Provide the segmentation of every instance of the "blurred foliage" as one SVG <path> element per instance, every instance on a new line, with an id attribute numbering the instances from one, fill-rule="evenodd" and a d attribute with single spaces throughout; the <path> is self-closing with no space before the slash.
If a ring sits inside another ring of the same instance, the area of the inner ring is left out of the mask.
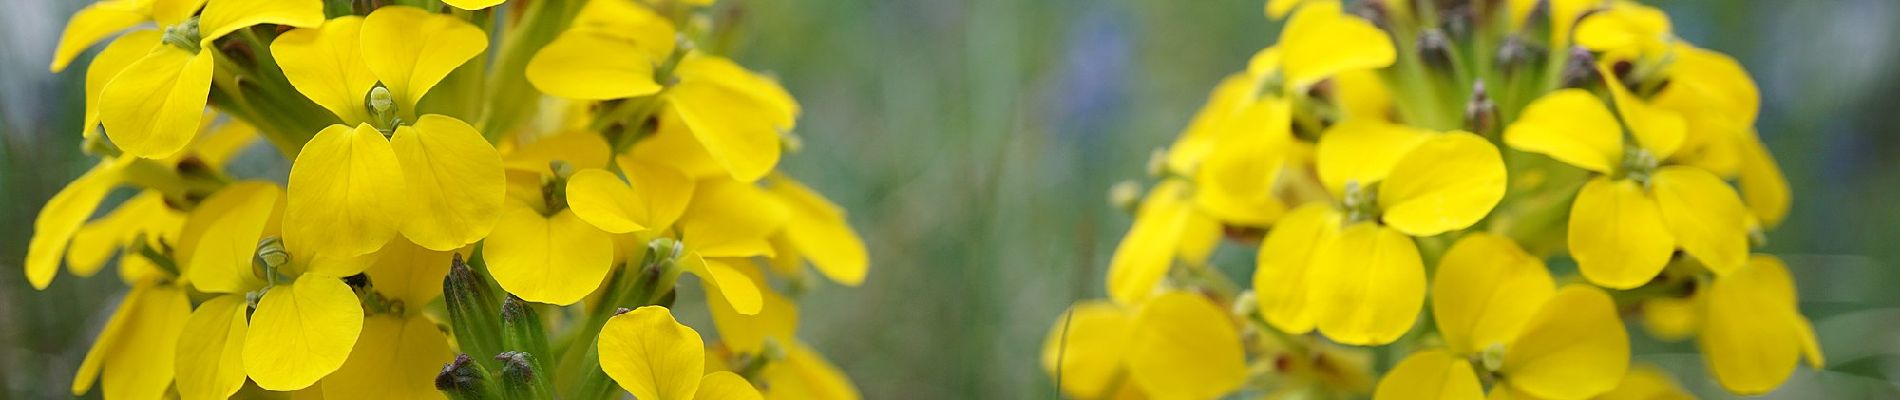
<path id="1" fill-rule="evenodd" d="M 1075 299 L 1099 296 L 1107 257 L 1129 220 L 1107 203 L 1107 188 L 1116 181 L 1141 178 L 1149 152 L 1173 138 L 1218 79 L 1238 69 L 1279 30 L 1261 14 L 1261 0 L 824 0 L 820 1 L 728 0 L 726 17 L 747 20 L 735 54 L 742 62 L 777 75 L 805 107 L 799 130 L 806 155 L 787 158 L 787 168 L 843 205 L 870 246 L 874 266 L 864 287 L 815 290 L 805 300 L 803 337 L 851 374 L 868 398 L 1053 398 L 1055 389 L 1036 361 L 1040 344 L 1059 312 Z M 1796 272 L 1804 312 L 1813 318 L 1828 356 L 1827 371 L 1802 371 L 1772 398 L 1889 398 L 1900 396 L 1900 277 L 1900 161 L 1900 116 L 1890 110 L 1900 96 L 1900 0 L 1768 1 L 1663 0 L 1681 37 L 1734 56 L 1750 69 L 1765 95 L 1759 130 L 1794 186 L 1795 208 L 1769 244 Z M 33 292 L 18 271 L 39 205 L 92 162 L 78 152 L 81 67 L 54 76 L 44 69 L 59 31 L 83 0 L 8 1 L 0 18 L 0 208 L 0 250 L 0 272 L 0 290 L 0 398 L 59 398 L 109 311 L 100 309 L 125 290 L 109 272 L 87 279 L 58 279 L 46 292 Z M 1665 365 L 1700 394 L 1722 397 L 1687 344 L 1637 343 L 1637 359 Z M 1251 258 L 1226 249 L 1227 267 L 1245 271 Z M 281 161 L 254 156 L 256 163 L 282 177 Z"/>

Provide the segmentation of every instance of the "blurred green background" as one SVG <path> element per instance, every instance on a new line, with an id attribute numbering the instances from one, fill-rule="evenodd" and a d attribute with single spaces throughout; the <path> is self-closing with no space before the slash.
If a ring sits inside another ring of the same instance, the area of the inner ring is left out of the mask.
<path id="1" fill-rule="evenodd" d="M 776 74 L 805 107 L 798 131 L 807 145 L 782 166 L 846 207 L 870 247 L 874 263 L 866 285 L 854 289 L 825 284 L 804 299 L 800 335 L 848 372 L 868 398 L 1054 398 L 1053 385 L 1037 364 L 1041 341 L 1060 312 L 1075 299 L 1100 297 L 1106 259 L 1130 220 L 1107 204 L 1106 189 L 1116 181 L 1140 177 L 1149 152 L 1170 142 L 1218 79 L 1241 68 L 1253 52 L 1272 43 L 1280 26 L 1263 18 L 1260 0 L 742 0 L 746 28 L 737 57 L 747 66 Z M 1759 130 L 1795 188 L 1795 207 L 1784 226 L 1770 234 L 1769 251 L 1783 255 L 1797 275 L 1803 310 L 1814 320 L 1829 361 L 1825 371 L 1801 370 L 1771 398 L 1900 398 L 1900 225 L 1900 113 L 1900 0 L 1734 1 L 1653 1 L 1670 12 L 1679 36 L 1741 59 L 1761 86 L 1764 104 Z M 45 68 L 59 31 L 82 0 L 6 0 L 0 21 L 0 212 L 0 285 L 0 398 L 61 398 L 84 352 L 124 288 L 110 271 L 86 280 L 62 275 L 47 291 L 33 291 L 19 272 L 36 210 L 56 191 L 92 163 L 78 151 L 83 67 L 52 75 Z M 1637 343 L 1638 359 L 1663 365 L 1705 397 L 1722 397 L 1688 344 Z"/>

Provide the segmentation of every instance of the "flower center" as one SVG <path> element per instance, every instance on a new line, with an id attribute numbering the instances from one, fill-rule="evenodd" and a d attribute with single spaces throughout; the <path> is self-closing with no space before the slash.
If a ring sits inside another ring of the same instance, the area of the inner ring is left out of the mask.
<path id="1" fill-rule="evenodd" d="M 200 50 L 200 40 L 199 23 L 197 17 L 192 17 L 181 23 L 167 28 L 162 36 L 162 43 L 186 50 L 193 54 L 197 54 Z"/>

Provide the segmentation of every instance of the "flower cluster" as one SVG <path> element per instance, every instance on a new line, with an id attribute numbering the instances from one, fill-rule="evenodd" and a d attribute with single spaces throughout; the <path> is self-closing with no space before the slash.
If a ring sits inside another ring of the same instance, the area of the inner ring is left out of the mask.
<path id="1" fill-rule="evenodd" d="M 1663 12 L 1626 0 L 1367 0 L 1346 4 L 1328 0 L 1270 0 L 1268 18 L 1287 18 L 1277 44 L 1257 53 L 1244 71 L 1225 78 L 1177 140 L 1149 164 L 1154 182 L 1144 195 L 1134 182 L 1118 185 L 1112 197 L 1135 215 L 1133 224 L 1114 252 L 1106 280 L 1108 299 L 1080 302 L 1058 320 L 1046 340 L 1042 363 L 1067 394 L 1080 398 L 1213 398 L 1233 393 L 1294 397 L 1371 395 L 1375 398 L 1652 398 L 1688 395 L 1658 368 L 1631 364 L 1628 318 L 1662 341 L 1695 339 L 1716 382 L 1735 394 L 1758 394 L 1777 388 L 1801 362 L 1823 363 L 1810 323 L 1799 312 L 1789 271 L 1775 256 L 1751 253 L 1789 210 L 1790 189 L 1753 129 L 1759 105 L 1758 89 L 1735 60 L 1675 37 Z M 1219 248 L 1254 247 L 1251 286 L 1223 274 Z"/>
<path id="2" fill-rule="evenodd" d="M 738 22 L 710 0 L 391 0 L 101 0 L 72 16 L 51 67 L 56 73 L 96 43 L 111 39 L 86 67 L 86 150 L 101 161 L 49 201 L 36 221 L 25 272 L 36 289 L 49 285 L 63 263 L 76 277 L 93 275 L 116 256 L 120 276 L 131 287 L 88 353 L 70 388 L 75 395 L 87 394 L 98 380 L 106 399 L 217 398 L 282 390 L 329 398 L 617 398 L 616 385 L 644 399 L 739 398 L 857 398 L 857 391 L 841 372 L 796 339 L 796 296 L 812 284 L 806 264 L 828 279 L 852 287 L 864 281 L 868 262 L 863 243 L 836 204 L 776 169 L 781 154 L 799 148 L 792 131 L 800 106 L 775 80 L 722 57 Z M 703 293 L 717 337 L 706 338 L 673 318 L 677 286 L 694 282 Z M 262 136 L 288 164 L 288 174 L 275 176 L 238 161 Z M 130 198 L 107 207 L 111 193 L 130 191 Z"/>

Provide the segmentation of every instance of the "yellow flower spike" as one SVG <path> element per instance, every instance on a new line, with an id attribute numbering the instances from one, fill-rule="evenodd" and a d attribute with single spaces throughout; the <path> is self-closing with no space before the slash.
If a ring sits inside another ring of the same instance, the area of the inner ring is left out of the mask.
<path id="1" fill-rule="evenodd" d="M 276 285 L 258 301 L 244 340 L 243 357 L 244 370 L 259 387 L 269 390 L 284 391 L 306 388 L 342 366 L 356 343 L 364 324 L 364 314 L 358 299 L 350 287 L 337 278 L 315 274 L 304 274 L 291 283 Z"/>
<path id="2" fill-rule="evenodd" d="M 281 191 L 275 184 L 266 182 L 239 182 L 220 190 L 199 204 L 185 224 L 178 248 L 184 274 L 195 288 L 206 293 L 240 293 L 264 287 L 266 283 L 253 272 L 253 258 L 257 255 L 258 238 L 263 237 L 281 209 Z"/>
<path id="3" fill-rule="evenodd" d="M 363 100 L 379 80 L 364 62 L 360 47 L 363 18 L 358 16 L 343 16 L 326 22 L 316 29 L 295 29 L 279 35 L 270 45 L 271 55 L 277 60 L 289 82 L 303 95 L 336 115 L 347 125 L 371 122 Z"/>
<path id="4" fill-rule="evenodd" d="M 1615 289 L 1630 289 L 1647 283 L 1666 266 L 1676 247 L 1676 240 L 1665 223 L 1658 203 L 1637 182 L 1597 177 L 1585 184 L 1572 204 L 1568 225 L 1567 241 L 1570 254 L 1578 263 L 1581 274 L 1592 283 Z"/>
<path id="5" fill-rule="evenodd" d="M 1595 397 L 1600 400 L 1693 400 L 1695 396 L 1682 389 L 1675 379 L 1658 367 L 1648 364 L 1639 364 L 1631 367 L 1628 373 L 1614 390 Z"/>
<path id="6" fill-rule="evenodd" d="M 443 282 L 455 253 L 466 254 L 466 250 L 448 251 L 429 250 L 407 241 L 397 240 L 391 242 L 380 251 L 374 264 L 364 272 L 371 278 L 375 291 L 404 302 L 412 311 L 431 302 L 442 294 Z"/>
<path id="7" fill-rule="evenodd" d="M 488 42 L 483 30 L 452 16 L 430 13 L 421 9 L 407 6 L 389 6 L 378 9 L 363 19 L 360 36 L 361 59 L 391 92 L 403 114 L 416 113 L 415 106 L 426 93 L 456 68 L 487 49 Z"/>
<path id="8" fill-rule="evenodd" d="M 868 255 L 863 241 L 847 222 L 844 210 L 826 199 L 819 193 L 790 178 L 778 178 L 771 180 L 769 190 L 790 209 L 790 218 L 785 225 L 785 234 L 793 246 L 822 273 L 835 282 L 854 287 L 860 285 L 864 281 L 868 268 Z"/>
<path id="9" fill-rule="evenodd" d="M 402 165 L 390 142 L 375 128 L 366 123 L 353 128 L 334 124 L 319 132 L 305 145 L 294 161 L 289 176 L 288 194 L 284 218 L 284 241 L 293 256 L 302 257 L 323 254 L 345 257 L 372 253 L 397 234 L 401 216 L 405 216 L 412 200 L 401 196 L 406 186 Z"/>
<path id="10" fill-rule="evenodd" d="M 839 369 L 803 343 L 794 341 L 786 347 L 786 358 L 780 362 L 768 364 L 764 373 L 768 382 L 772 382 L 771 387 L 766 394 L 768 399 L 806 399 L 855 400 L 861 397 L 857 389 Z"/>
<path id="11" fill-rule="evenodd" d="M 445 395 L 434 386 L 434 379 L 444 364 L 454 359 L 447 336 L 426 318 L 416 315 L 404 318 L 387 313 L 366 317 L 361 334 L 345 363 L 322 381 L 322 391 L 326 397 L 348 399 L 442 399 Z"/>
<path id="12" fill-rule="evenodd" d="M 1126 360 L 1130 378 L 1147 393 L 1163 394 L 1176 398 L 1215 398 L 1239 388 L 1247 380 L 1244 353 L 1237 328 L 1223 309 L 1207 299 L 1191 292 L 1170 292 L 1156 296 L 1143 305 L 1136 314 L 1126 352 Z"/>
<path id="13" fill-rule="evenodd" d="M 1300 91 L 1325 78 L 1345 71 L 1382 68 L 1391 65 L 1396 59 L 1396 51 L 1388 34 L 1371 23 L 1355 16 L 1343 13 L 1338 3 L 1331 2 L 1315 2 L 1303 7 L 1288 20 L 1282 33 L 1280 47 L 1282 51 L 1287 90 L 1291 93 Z"/>
<path id="14" fill-rule="evenodd" d="M 713 290 L 708 295 L 715 294 L 720 297 L 738 313 L 744 315 L 756 315 L 762 310 L 762 300 L 759 287 L 738 268 L 732 265 L 733 262 L 751 262 L 744 259 L 708 259 L 694 252 L 678 261 L 684 264 L 684 269 L 698 276 L 709 284 Z"/>
<path id="15" fill-rule="evenodd" d="M 1782 262 L 1771 256 L 1756 256 L 1740 268 L 1716 279 L 1706 292 L 1707 310 L 1699 338 L 1704 360 L 1717 380 L 1728 391 L 1743 395 L 1761 394 L 1775 389 L 1791 375 L 1803 354 L 1809 354 L 1811 364 L 1820 364 L 1820 351 L 1813 343 L 1812 331 L 1808 321 L 1798 313 L 1792 279 Z"/>
<path id="16" fill-rule="evenodd" d="M 1381 378 L 1372 397 L 1377 400 L 1408 399 L 1474 400 L 1484 399 L 1486 395 L 1470 362 L 1453 354 L 1440 350 L 1426 350 L 1409 355 Z"/>
<path id="17" fill-rule="evenodd" d="M 670 20 L 636 2 L 612 0 L 590 0 L 582 8 L 571 27 L 537 52 L 526 67 L 526 79 L 538 90 L 558 97 L 589 100 L 602 100 L 650 95 L 660 91 L 661 87 L 654 79 L 655 66 L 673 52 L 676 40 L 674 27 Z"/>
<path id="18" fill-rule="evenodd" d="M 501 156 L 476 129 L 455 118 L 432 114 L 422 116 L 411 126 L 400 126 L 388 140 L 400 164 L 408 190 L 405 198 L 414 214 L 403 219 L 400 230 L 404 237 L 426 248 L 442 251 L 458 248 L 486 237 L 496 223 L 505 193 Z"/>
<path id="19" fill-rule="evenodd" d="M 1102 398 L 1122 374 L 1124 354 L 1129 348 L 1134 314 L 1110 302 L 1096 300 L 1077 303 L 1055 321 L 1042 345 L 1041 366 L 1051 377 L 1060 373 L 1063 392 L 1073 397 L 1087 399 Z"/>
<path id="20" fill-rule="evenodd" d="M 1176 180 L 1165 180 L 1152 191 L 1136 213 L 1134 223 L 1118 245 L 1111 257 L 1107 280 L 1107 292 L 1119 304 L 1133 306 L 1148 297 L 1169 271 L 1184 233 L 1189 229 L 1196 210 L 1186 198 L 1189 183 Z"/>
<path id="21" fill-rule="evenodd" d="M 1600 289 L 1580 284 L 1573 284 L 1560 289 L 1524 324 L 1515 341 L 1506 346 L 1501 371 L 1512 388 L 1543 398 L 1582 399 L 1609 391 L 1619 383 L 1628 367 L 1630 354 L 1628 338 L 1612 299 Z"/>
<path id="22" fill-rule="evenodd" d="M 600 368 L 637 398 L 658 400 L 691 399 L 699 387 L 704 367 L 704 351 L 700 335 L 695 330 L 677 323 L 667 308 L 656 306 L 643 306 L 629 312 L 612 317 L 601 330 L 598 341 Z"/>
<path id="23" fill-rule="evenodd" d="M 1302 334 L 1314 329 L 1310 291 L 1307 284 L 1320 245 L 1336 239 L 1341 223 L 1341 214 L 1326 204 L 1310 203 L 1292 211 L 1269 231 L 1259 249 L 1253 281 L 1254 291 L 1264 318 L 1276 328 L 1289 333 Z"/>
<path id="24" fill-rule="evenodd" d="M 1248 130 L 1235 129 L 1222 134 L 1202 166 L 1196 172 L 1197 189 L 1194 202 L 1210 214 L 1230 223 L 1258 226 L 1269 225 L 1288 208 L 1273 190 L 1286 163 L 1285 158 L 1292 139 L 1289 129 L 1290 110 L 1287 102 L 1276 99 L 1265 99 L 1247 107 L 1235 122 L 1237 126 L 1246 126 Z M 1264 127 L 1264 132 L 1251 131 L 1260 127 Z"/>
<path id="25" fill-rule="evenodd" d="M 1400 160 L 1421 144 L 1433 138 L 1435 133 L 1408 126 L 1370 121 L 1348 120 L 1328 128 L 1315 148 L 1318 174 L 1322 182 L 1330 192 L 1336 195 L 1343 193 L 1348 182 L 1357 182 L 1364 185 L 1385 180 Z"/>
<path id="26" fill-rule="evenodd" d="M 1337 238 L 1321 245 L 1307 280 L 1313 291 L 1310 306 L 1316 325 L 1322 333 L 1338 342 L 1353 345 L 1378 345 L 1392 342 L 1412 327 L 1424 302 L 1426 283 L 1423 264 L 1414 241 L 1396 229 L 1369 222 L 1355 224 L 1342 229 Z"/>
<path id="27" fill-rule="evenodd" d="M 771 247 L 767 239 L 782 228 L 791 216 L 787 207 L 756 186 L 723 178 L 716 178 L 697 182 L 691 203 L 677 225 L 678 232 L 693 252 L 708 257 L 734 257 L 771 256 Z"/>
<path id="28" fill-rule="evenodd" d="M 205 302 L 192 312 L 177 345 L 178 355 L 175 366 L 177 373 L 177 390 L 182 399 L 189 400 L 228 399 L 242 387 L 246 379 L 242 357 L 247 328 L 247 302 L 243 295 L 232 294 L 219 296 Z"/>
<path id="29" fill-rule="evenodd" d="M 561 305 L 573 304 L 595 290 L 612 267 L 613 245 L 611 236 L 580 219 L 570 210 L 563 210 L 545 218 L 534 210 L 516 204 L 506 207 L 495 228 L 485 242 L 483 254 L 496 281 L 506 291 L 529 301 Z"/>
<path id="30" fill-rule="evenodd" d="M 1741 167 L 1739 183 L 1743 198 L 1749 209 L 1765 226 L 1771 228 L 1779 224 L 1786 216 L 1791 206 L 1792 197 L 1788 182 L 1773 157 L 1759 139 L 1751 134 L 1741 140 Z"/>
<path id="31" fill-rule="evenodd" d="M 65 257 L 69 272 L 78 277 L 90 277 L 97 273 L 113 255 L 128 247 L 137 244 L 136 240 L 143 236 L 148 240 L 173 240 L 168 234 L 183 224 L 184 216 L 166 206 L 163 194 L 155 191 L 144 191 L 125 202 L 105 216 L 85 225 L 73 235 Z"/>
<path id="32" fill-rule="evenodd" d="M 1462 238 L 1450 248 L 1440 260 L 1432 289 L 1432 310 L 1440 333 L 1451 351 L 1461 354 L 1475 354 L 1494 344 L 1505 344 L 1514 339 L 1520 329 L 1557 290 L 1542 261 L 1526 253 L 1508 238 L 1488 233 L 1473 233 Z"/>
<path id="33" fill-rule="evenodd" d="M 107 194 L 119 183 L 121 167 L 126 160 L 104 160 L 70 183 L 49 199 L 36 218 L 26 260 L 26 276 L 34 288 L 43 290 L 49 285 L 58 270 L 60 261 L 75 233 L 79 231 Z"/>
<path id="34" fill-rule="evenodd" d="M 148 19 L 136 0 L 107 0 L 92 3 L 75 13 L 68 21 L 55 51 L 49 70 L 54 73 L 62 72 L 72 60 L 90 46 L 114 33 L 133 27 Z M 93 63 L 98 64 L 100 59 L 96 57 Z M 156 38 L 156 31 L 152 31 L 152 38 Z"/>
<path id="35" fill-rule="evenodd" d="M 1506 188 L 1506 172 L 1501 156 L 1495 147 L 1483 138 L 1469 132 L 1453 131 L 1436 135 L 1419 145 L 1394 164 L 1391 172 L 1379 189 L 1378 202 L 1384 211 L 1382 222 L 1408 235 L 1424 237 L 1465 228 L 1485 218 L 1504 196 Z"/>
<path id="36" fill-rule="evenodd" d="M 128 66 L 141 59 L 161 43 L 161 32 L 154 30 L 140 30 L 127 33 L 110 43 L 93 58 L 86 71 L 85 84 L 86 105 L 85 120 L 82 135 L 87 138 L 96 138 L 99 133 L 100 115 L 100 104 L 103 92 L 108 83 Z"/>
<path id="37" fill-rule="evenodd" d="M 444 3 L 457 8 L 465 10 L 478 10 L 496 6 L 506 1 L 504 0 L 443 0 Z"/>
<path id="38" fill-rule="evenodd" d="M 628 233 L 647 229 L 639 221 L 645 213 L 640 197 L 619 177 L 610 172 L 598 169 L 589 169 L 576 172 L 568 180 L 566 191 L 568 204 L 575 214 L 588 223 L 606 232 L 618 234 Z"/>
<path id="39" fill-rule="evenodd" d="M 737 374 L 727 371 L 720 371 L 707 374 L 701 379 L 699 386 L 693 397 L 694 400 L 759 400 L 763 398 L 760 392 L 745 379 Z"/>
<path id="40" fill-rule="evenodd" d="M 98 371 L 100 385 L 105 398 L 162 398 L 172 383 L 177 343 L 191 311 L 189 302 L 183 289 L 167 285 L 140 284 L 134 287 L 113 317 L 118 326 L 109 338 L 104 332 L 88 353 L 87 362 L 97 366 L 91 369 L 82 364 L 80 376 L 75 377 L 73 392 L 75 396 L 83 395 L 91 385 L 93 371 Z M 114 328 L 109 321 L 108 329 Z"/>
<path id="41" fill-rule="evenodd" d="M 1508 145 L 1519 150 L 1543 154 L 1577 167 L 1603 174 L 1613 173 L 1622 164 L 1624 150 L 1620 123 L 1596 96 L 1582 89 L 1561 89 L 1539 98 L 1526 107 L 1521 117 L 1507 128 L 1504 137 Z"/>
<path id="42" fill-rule="evenodd" d="M 1665 225 L 1684 251 L 1718 274 L 1725 274 L 1738 268 L 1746 261 L 1749 250 L 1747 221 L 1748 211 L 1733 189 L 1720 179 L 1705 171 L 1691 167 L 1669 166 L 1661 169 L 1652 177 L 1651 186 Z"/>
<path id="43" fill-rule="evenodd" d="M 303 28 L 319 26 L 324 23 L 323 3 L 319 0 L 210 0 L 206 5 L 200 17 L 201 46 L 206 49 L 214 49 L 213 41 L 237 30 L 263 24 L 272 24 Z"/>
<path id="44" fill-rule="evenodd" d="M 736 181 L 751 182 L 760 179 L 775 167 L 781 155 L 780 131 L 790 129 L 796 110 L 787 106 L 783 92 L 776 84 L 765 85 L 756 82 L 763 79 L 741 70 L 736 74 L 726 69 L 737 69 L 726 59 L 699 54 L 683 60 L 677 68 L 681 82 L 672 88 L 665 97 L 671 109 L 690 130 L 711 156 L 723 166 Z"/>
<path id="45" fill-rule="evenodd" d="M 164 158 L 175 154 L 189 142 L 197 130 L 210 88 L 213 69 L 213 55 L 209 52 L 194 53 L 171 45 L 159 45 L 142 58 L 129 65 L 101 90 L 99 104 L 100 120 L 105 127 L 109 138 L 128 156 L 147 158 Z"/>
<path id="46" fill-rule="evenodd" d="M 1628 91 L 1614 73 L 1606 68 L 1599 66 L 1599 73 L 1603 76 L 1610 91 L 1618 113 L 1636 141 L 1658 160 L 1668 159 L 1678 151 L 1684 142 L 1687 126 L 1681 115 L 1669 110 L 1659 108 L 1649 104 Z"/>

